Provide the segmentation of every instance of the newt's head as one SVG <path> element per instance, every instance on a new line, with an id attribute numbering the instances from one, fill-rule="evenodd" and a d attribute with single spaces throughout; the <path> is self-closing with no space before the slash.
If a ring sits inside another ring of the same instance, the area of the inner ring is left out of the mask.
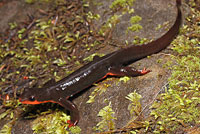
<path id="1" fill-rule="evenodd" d="M 44 93 L 43 94 L 44 90 L 43 88 L 28 88 L 26 89 L 25 89 L 23 93 L 20 95 L 19 100 L 22 104 L 41 104 L 41 103 L 54 102 L 45 98 L 47 97 L 44 97 L 48 94 Z"/>

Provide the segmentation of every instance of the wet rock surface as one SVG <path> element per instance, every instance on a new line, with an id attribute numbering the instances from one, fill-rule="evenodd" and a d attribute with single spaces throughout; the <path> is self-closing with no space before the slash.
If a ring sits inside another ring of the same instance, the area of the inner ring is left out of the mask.
<path id="1" fill-rule="evenodd" d="M 131 118 L 130 114 L 128 110 L 128 105 L 131 103 L 125 97 L 130 93 L 135 91 L 142 95 L 142 105 L 143 107 L 150 104 L 153 100 L 156 95 L 160 90 L 167 82 L 168 77 L 170 76 L 170 72 L 162 67 L 162 64 L 158 64 L 157 61 L 159 59 L 163 59 L 163 64 L 170 59 L 168 55 L 162 54 L 155 54 L 150 58 L 146 58 L 139 61 L 130 65 L 138 69 L 142 69 L 145 67 L 153 71 L 143 76 L 132 78 L 126 83 L 120 82 L 116 84 L 118 82 L 118 78 L 112 78 L 111 82 L 112 86 L 108 88 L 106 92 L 95 98 L 95 102 L 91 104 L 85 104 L 94 87 L 89 89 L 90 90 L 80 96 L 73 101 L 78 105 L 81 115 L 81 119 L 79 125 L 82 129 L 82 133 L 92 133 L 92 127 L 96 125 L 100 120 L 97 115 L 100 110 L 107 105 L 104 101 L 106 99 L 112 103 L 112 107 L 115 113 L 115 117 L 118 119 L 115 122 L 116 128 L 123 127 Z M 142 17 L 141 25 L 143 26 L 142 31 L 125 34 L 125 30 L 129 25 L 130 15 L 124 15 L 121 21 L 117 24 L 115 29 L 113 31 L 112 38 L 117 42 L 121 42 L 117 45 L 123 44 L 125 40 L 132 41 L 134 36 L 136 35 L 140 37 L 145 38 L 151 39 L 158 38 L 162 35 L 167 31 L 164 27 L 156 31 L 155 29 L 159 24 L 162 25 L 167 22 L 169 22 L 168 29 L 172 25 L 175 20 L 176 16 L 176 9 L 174 5 L 174 1 L 164 1 L 156 0 L 152 1 L 142 0 L 136 2 L 134 6 L 135 11 L 134 15 L 138 15 Z M 97 23 L 96 26 L 103 24 L 108 17 L 104 14 L 109 7 L 107 6 L 112 2 L 108 1 L 104 2 L 100 1 L 103 3 L 99 8 L 93 7 L 91 10 L 103 16 Z M 143 112 L 144 118 L 148 116 L 149 112 L 148 106 Z"/>
<path id="2" fill-rule="evenodd" d="M 100 120 L 101 119 L 97 117 L 98 112 L 104 107 L 108 105 L 108 102 L 106 105 L 105 100 L 106 99 L 112 103 L 112 109 L 113 109 L 115 113 L 115 117 L 117 117 L 117 120 L 115 122 L 116 128 L 119 128 L 124 126 L 131 118 L 128 108 L 129 103 L 130 105 L 130 101 L 125 98 L 128 94 L 135 91 L 141 95 L 142 95 L 142 104 L 143 108 L 147 105 L 148 105 L 144 111 L 142 115 L 144 118 L 148 116 L 149 112 L 149 105 L 155 98 L 157 94 L 160 90 L 167 82 L 167 78 L 169 77 L 170 73 L 164 69 L 163 68 L 161 64 L 157 64 L 156 61 L 160 58 L 164 59 L 164 61 L 165 61 L 169 60 L 168 56 L 158 55 L 154 55 L 149 59 L 145 59 L 138 62 L 134 64 L 136 68 L 142 69 L 142 68 L 146 67 L 151 70 L 153 71 L 148 74 L 143 76 L 132 78 L 131 79 L 131 80 L 126 83 L 120 82 L 116 84 L 118 82 L 118 78 L 112 78 L 110 82 L 112 86 L 108 88 L 106 92 L 95 98 L 95 102 L 91 104 L 86 104 L 88 97 L 91 93 L 93 91 L 93 87 L 88 91 L 80 96 L 75 100 L 74 101 L 78 106 L 80 111 L 81 117 L 81 121 L 80 119 L 79 125 L 82 129 L 83 134 L 84 133 L 91 133 L 92 131 L 92 126 L 95 126 Z M 136 64 L 140 64 L 139 66 Z"/>
<path id="3" fill-rule="evenodd" d="M 125 39 L 131 42 L 133 40 L 134 36 L 138 36 L 142 38 L 153 39 L 154 39 L 158 38 L 167 31 L 166 28 L 167 27 L 156 30 L 159 24 L 162 25 L 166 23 L 169 23 L 168 28 L 172 25 L 175 20 L 176 16 L 176 11 L 175 2 L 172 0 L 167 1 L 161 0 L 136 0 L 134 3 L 133 7 L 134 9 L 134 13 L 130 14 L 127 13 L 122 16 L 119 23 L 117 24 L 115 29 L 113 30 L 113 34 L 112 38 L 117 40 L 117 42 L 121 41 L 121 43 L 124 43 Z M 113 2 L 111 0 L 105 1 L 95 0 L 94 2 L 93 0 L 93 5 L 90 9 L 95 13 L 100 14 L 101 18 L 97 21 L 96 22 L 95 26 L 99 27 L 106 22 L 106 21 L 112 14 L 108 11 L 110 11 L 109 5 Z M 126 30 L 129 25 L 130 27 L 130 21 L 129 23 L 130 18 L 135 15 L 137 15 L 142 17 L 142 19 L 139 23 L 142 25 L 143 29 L 137 32 L 130 32 L 126 35 Z M 97 5 L 98 1 L 100 3 L 102 3 Z"/>
<path id="4" fill-rule="evenodd" d="M 125 97 L 130 93 L 135 91 L 142 95 L 142 105 L 143 107 L 147 105 L 152 102 L 155 96 L 164 85 L 165 85 L 170 74 L 170 72 L 162 67 L 162 64 L 157 63 L 157 59 L 163 59 L 163 63 L 170 60 L 168 56 L 164 54 L 158 54 L 153 55 L 149 59 L 148 57 L 130 65 L 142 70 L 145 67 L 153 71 L 143 76 L 132 78 L 126 83 L 118 82 L 118 78 L 111 78 L 109 81 L 112 86 L 108 88 L 106 92 L 95 98 L 95 102 L 91 104 L 87 104 L 89 96 L 95 87 L 92 87 L 80 95 L 79 95 L 72 101 L 77 105 L 79 109 L 81 118 L 79 124 L 83 134 L 88 134 L 92 133 L 92 128 L 101 120 L 97 116 L 98 112 L 104 107 L 109 104 L 104 102 L 105 98 L 106 99 L 111 102 L 112 109 L 113 109 L 117 118 L 115 122 L 117 128 L 124 126 L 131 118 L 130 114 L 128 110 L 128 105 L 131 103 Z M 167 31 L 164 27 L 158 30 L 155 30 L 158 25 L 163 25 L 164 23 L 169 22 L 168 29 L 172 25 L 175 20 L 176 14 L 175 2 L 172 0 L 167 1 L 165 0 L 138 0 L 134 5 L 135 12 L 134 15 L 138 15 L 142 17 L 142 21 L 140 23 L 144 28 L 140 31 L 127 34 L 123 33 L 128 26 L 131 15 L 124 15 L 121 21 L 116 27 L 113 32 L 112 37 L 116 42 L 124 43 L 124 40 L 132 41 L 133 37 L 136 35 L 142 38 L 146 38 L 151 39 L 158 38 Z M 5 2 L 4 5 L 0 6 L 0 16 L 4 16 L 0 20 L 0 27 L 2 33 L 5 33 L 5 31 L 8 27 L 8 22 L 19 21 L 23 21 L 27 16 L 28 11 L 32 14 L 36 13 L 38 5 L 28 5 L 24 4 L 23 0 L 19 1 L 11 0 Z M 19 119 L 14 126 L 12 130 L 12 134 L 31 134 L 32 132 L 30 125 L 31 120 Z M 98 7 L 91 7 L 91 10 L 96 13 L 103 17 L 97 22 L 96 20 L 95 25 L 100 26 L 104 23 L 106 19 L 111 17 L 105 13 L 108 8 L 108 6 L 111 2 L 110 0 L 101 1 L 102 5 Z M 149 112 L 148 107 L 143 113 L 144 117 L 147 117 Z M 112 49 L 108 48 L 105 53 L 107 53 L 115 50 L 116 48 Z M 47 4 L 45 8 L 49 8 Z M 96 0 L 97 4 L 100 1 Z"/>

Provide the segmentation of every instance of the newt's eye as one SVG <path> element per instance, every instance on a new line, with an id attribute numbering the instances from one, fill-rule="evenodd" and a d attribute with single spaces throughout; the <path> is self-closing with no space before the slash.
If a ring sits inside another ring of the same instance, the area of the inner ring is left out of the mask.
<path id="1" fill-rule="evenodd" d="M 33 96 L 32 96 L 28 99 L 31 101 L 35 101 L 35 97 Z"/>

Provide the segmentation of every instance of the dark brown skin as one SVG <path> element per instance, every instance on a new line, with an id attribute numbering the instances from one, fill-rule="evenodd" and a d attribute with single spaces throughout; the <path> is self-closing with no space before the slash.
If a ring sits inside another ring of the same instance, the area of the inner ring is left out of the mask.
<path id="1" fill-rule="evenodd" d="M 166 48 L 172 41 L 176 36 L 178 34 L 181 23 L 182 18 L 182 14 L 180 8 L 181 0 L 176 0 L 177 11 L 178 11 L 177 17 L 175 22 L 168 32 L 158 39 L 147 44 L 142 45 L 138 46 L 133 46 L 113 52 L 102 57 L 95 57 L 93 61 L 89 63 L 82 67 L 63 79 L 57 82 L 53 81 L 49 81 L 44 87 L 40 88 L 32 88 L 26 89 L 20 97 L 21 103 L 26 104 L 38 104 L 50 102 L 59 104 L 65 108 L 70 111 L 71 117 L 70 126 L 76 125 L 79 120 L 79 113 L 76 105 L 69 101 L 68 98 L 76 94 L 102 79 L 109 75 L 116 76 L 131 76 L 133 77 L 143 75 L 151 71 L 148 70 L 136 70 L 130 67 L 124 67 L 127 65 L 143 58 L 147 56 L 158 52 Z"/>

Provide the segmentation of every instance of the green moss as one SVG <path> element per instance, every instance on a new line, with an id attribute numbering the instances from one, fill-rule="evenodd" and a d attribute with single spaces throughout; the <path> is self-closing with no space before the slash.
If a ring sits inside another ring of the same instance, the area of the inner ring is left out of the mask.
<path id="1" fill-rule="evenodd" d="M 107 91 L 108 87 L 112 86 L 110 85 L 112 84 L 107 83 L 111 80 L 107 78 L 104 82 L 96 84 L 94 84 L 96 87 L 93 92 L 89 95 L 89 100 L 85 103 L 93 103 L 95 101 L 95 97 L 98 95 L 100 95 L 105 92 Z"/>
<path id="2" fill-rule="evenodd" d="M 32 129 L 34 130 L 34 133 L 38 134 L 48 132 L 48 134 L 67 134 L 70 132 L 66 129 L 68 128 L 68 124 L 66 122 L 71 118 L 65 114 L 66 113 L 59 111 L 61 110 L 56 110 L 55 112 L 51 114 L 45 115 L 45 119 L 44 117 L 41 118 L 37 118 L 33 123 Z M 76 126 L 77 127 L 73 127 L 69 129 L 72 134 L 79 134 L 81 130 L 80 128 Z"/>
<path id="3" fill-rule="evenodd" d="M 4 124 L 0 131 L 1 134 L 11 134 L 12 127 L 17 118 L 16 115 L 16 109 L 19 105 L 20 104 L 19 101 L 12 98 L 10 98 L 10 100 L 5 101 L 4 99 L 3 102 L 4 107 L 8 108 L 6 110 L 6 111 L 0 114 L 0 120 L 4 120 L 4 121 L 8 123 Z"/>
<path id="4" fill-rule="evenodd" d="M 31 4 L 35 2 L 35 0 L 25 0 L 26 3 Z"/>
<path id="5" fill-rule="evenodd" d="M 115 2 L 114 0 L 110 6 L 111 9 L 115 9 L 120 7 L 125 8 L 129 7 L 127 6 L 132 6 L 135 1 L 136 0 L 115 0 Z"/>
<path id="6" fill-rule="evenodd" d="M 76 126 L 69 128 L 70 132 L 73 134 L 81 134 L 81 128 L 80 128 Z"/>
<path id="7" fill-rule="evenodd" d="M 12 30 L 16 28 L 17 27 L 17 23 L 15 22 L 11 23 L 9 23 L 10 29 Z"/>
<path id="8" fill-rule="evenodd" d="M 131 103 L 128 107 L 128 111 L 129 110 L 131 115 L 134 116 L 132 115 L 136 116 L 139 115 L 140 111 L 141 112 L 142 107 L 140 101 L 140 100 L 142 96 L 135 92 L 129 94 L 126 96 L 126 100 L 127 99 L 132 102 Z"/>
<path id="9" fill-rule="evenodd" d="M 12 87 L 17 84 L 22 80 L 24 76 L 28 76 L 31 79 L 36 79 L 38 87 L 42 87 L 43 84 L 51 78 L 59 80 L 67 75 L 73 71 L 75 67 L 78 68 L 82 64 L 85 53 L 94 48 L 100 44 L 97 40 L 95 43 L 94 39 L 89 39 L 92 35 L 87 30 L 89 26 L 85 24 L 85 19 L 83 19 L 87 13 L 84 9 L 80 8 L 81 12 L 73 12 L 68 15 L 64 14 L 71 11 L 66 7 L 66 1 L 68 5 L 81 4 L 81 3 L 72 2 L 73 4 L 67 1 L 63 0 L 56 0 L 55 3 L 60 4 L 58 8 L 54 8 L 47 11 L 49 15 L 39 19 L 34 20 L 34 25 L 28 31 L 24 28 L 20 28 L 16 23 L 10 23 L 10 29 L 9 33 L 12 33 L 13 28 L 17 34 L 14 35 L 15 40 L 8 40 L 6 44 L 0 39 L 0 62 L 2 62 L 0 69 L 1 78 L 0 79 L 0 91 L 9 86 L 7 85 L 13 85 Z M 79 133 L 81 130 L 77 127 L 70 128 L 71 131 L 66 131 L 67 124 L 63 118 L 65 118 L 65 115 L 58 112 L 44 116 L 48 119 L 42 118 L 38 118 L 38 123 L 37 121 L 33 122 L 33 130 L 37 133 L 43 132 L 46 133 Z M 14 120 L 16 114 L 15 110 L 19 105 L 17 104 L 10 104 L 10 106 L 3 104 L 7 108 L 6 112 L 2 113 L 0 116 L 1 119 L 8 118 L 9 116 L 9 120 Z M 6 125 L 2 130 L 2 132 L 6 130 Z M 31 3 L 36 1 L 28 1 L 27 2 Z M 25 107 L 20 105 L 20 108 L 24 108 Z M 55 16 L 59 13 L 59 17 Z M 33 81 L 32 85 L 36 84 Z M 59 124 L 56 127 L 56 122 Z M 66 119 L 70 119 L 67 116 Z M 48 122 L 48 125 L 44 124 Z M 42 0 L 41 2 L 46 2 Z"/>
<path id="10" fill-rule="evenodd" d="M 96 131 L 102 131 L 109 130 L 107 131 L 115 129 L 114 120 L 118 119 L 113 116 L 115 113 L 115 111 L 114 113 L 111 107 L 111 103 L 110 101 L 109 105 L 103 108 L 99 111 L 98 116 L 101 117 L 102 120 L 95 126 L 97 127 L 92 128 Z"/>
<path id="11" fill-rule="evenodd" d="M 105 36 L 105 33 L 107 33 L 113 29 L 114 27 L 115 29 L 116 24 L 120 22 L 120 19 L 121 15 L 116 15 L 116 14 L 112 16 L 111 16 L 104 25 L 103 24 L 100 30 L 99 29 L 99 34 L 103 36 Z"/>
<path id="12" fill-rule="evenodd" d="M 135 0 L 115 0 L 115 2 L 114 0 L 110 6 L 111 9 L 114 10 L 118 10 L 118 9 L 122 10 L 122 13 L 118 14 L 115 14 L 108 19 L 106 23 L 106 24 L 103 25 L 99 31 L 99 34 L 105 36 L 105 32 L 106 33 L 112 29 L 114 29 L 116 25 L 116 24 L 120 22 L 120 18 L 123 17 L 121 16 L 127 13 L 131 14 L 134 13 L 134 9 L 132 8 L 131 8 Z M 138 24 L 135 24 L 141 20 L 141 17 L 137 16 L 135 16 L 130 19 L 131 25 L 131 26 L 127 28 L 127 30 L 136 31 L 140 30 L 143 27 Z"/>
<path id="13" fill-rule="evenodd" d="M 0 133 L 3 134 L 11 134 L 12 128 L 12 122 L 10 122 L 6 124 L 1 128 Z"/>
<path id="14" fill-rule="evenodd" d="M 95 53 L 93 54 L 92 54 L 89 56 L 83 59 L 83 61 L 88 61 L 88 62 L 92 61 L 96 58 L 99 58 L 105 55 L 103 54 Z"/>
<path id="15" fill-rule="evenodd" d="M 31 4 L 35 3 L 36 2 L 50 2 L 52 0 L 25 0 L 26 3 Z M 58 1 L 60 0 L 55 0 Z"/>
<path id="16" fill-rule="evenodd" d="M 197 44 L 200 42 L 198 38 L 189 39 L 185 33 L 193 32 L 194 34 L 198 34 L 198 31 L 192 31 L 196 24 L 189 26 L 184 26 L 181 31 L 182 31 L 182 35 L 179 35 L 173 43 L 172 49 L 179 54 L 176 56 L 171 56 L 175 63 L 172 67 L 170 63 L 170 69 L 172 70 L 172 74 L 169 80 L 169 89 L 159 97 L 159 101 L 156 101 L 152 106 L 152 108 L 156 108 L 150 114 L 155 117 L 157 125 L 156 126 L 155 132 L 165 132 L 170 133 L 176 130 L 182 124 L 185 126 L 191 124 L 199 124 L 200 116 L 200 109 L 198 105 L 200 104 L 200 80 L 199 82 L 200 74 L 200 59 L 199 61 L 200 53 L 199 54 L 200 48 Z"/>
<path id="17" fill-rule="evenodd" d="M 138 31 L 142 29 L 142 26 L 139 24 L 134 24 L 127 28 L 128 30 L 133 32 Z"/>
<path id="18" fill-rule="evenodd" d="M 137 36 L 135 36 L 133 41 L 131 42 L 135 45 L 141 45 L 149 42 L 151 41 L 145 38 L 141 38 Z"/>
<path id="19" fill-rule="evenodd" d="M 130 79 L 130 77 L 126 76 L 122 77 L 120 77 L 119 82 L 122 82 L 127 83 Z"/>
<path id="20" fill-rule="evenodd" d="M 130 23 L 133 24 L 140 22 L 142 19 L 140 16 L 136 15 L 137 16 L 132 16 L 130 20 Z"/>
<path id="21" fill-rule="evenodd" d="M 86 14 L 88 19 L 93 20 L 99 20 L 100 19 L 100 15 L 98 14 L 94 14 L 90 11 Z"/>
<path id="22" fill-rule="evenodd" d="M 133 32 L 138 31 L 142 29 L 142 26 L 139 24 L 135 24 L 141 21 L 143 19 L 141 17 L 136 15 L 136 16 L 131 17 L 130 21 L 131 25 L 131 26 L 128 27 L 126 32 L 131 31 Z"/>

